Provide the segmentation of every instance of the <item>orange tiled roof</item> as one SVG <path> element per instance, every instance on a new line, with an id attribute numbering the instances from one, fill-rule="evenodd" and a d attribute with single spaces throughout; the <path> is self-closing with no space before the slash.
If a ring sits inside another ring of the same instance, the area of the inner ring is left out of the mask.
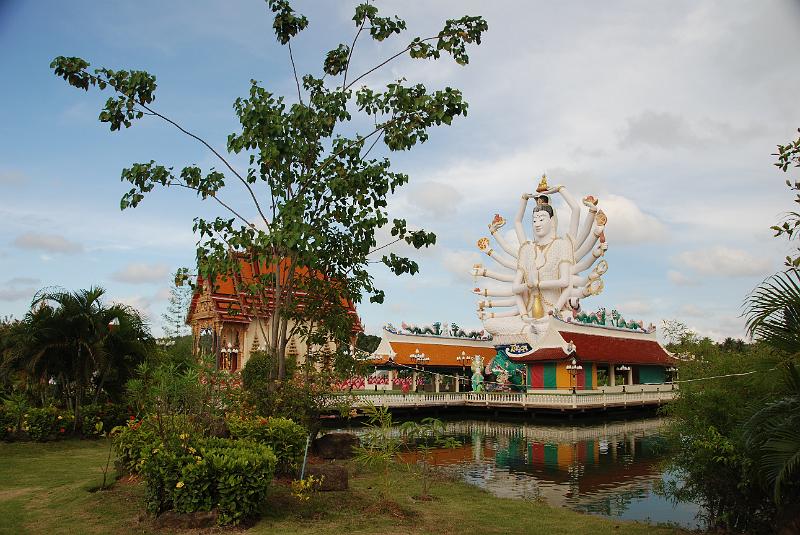
<path id="1" fill-rule="evenodd" d="M 273 290 L 267 289 L 263 300 L 247 294 L 246 286 L 256 281 L 259 276 L 274 274 L 276 270 L 273 264 L 251 262 L 242 256 L 240 260 L 240 272 L 233 275 L 218 275 L 215 280 L 211 296 L 214 303 L 216 312 L 222 316 L 223 321 L 230 322 L 247 323 L 251 322 L 254 316 L 269 317 L 274 309 Z M 204 285 L 204 279 L 198 275 L 197 288 L 191 302 L 187 322 L 191 319 L 201 294 L 200 290 Z M 292 269 L 291 262 L 287 259 L 283 259 L 279 264 L 278 268 L 281 282 L 286 282 Z M 309 273 L 307 266 L 294 267 L 295 276 L 307 277 Z M 356 315 L 356 310 L 354 304 L 343 299 L 342 303 L 347 309 L 350 314 Z M 364 331 L 357 316 L 354 328 L 357 331 Z M 297 290 L 294 296 L 304 296 L 306 292 Z M 324 279 L 323 275 L 317 271 L 316 277 L 320 280 Z M 302 309 L 304 303 L 298 302 L 297 306 Z M 242 312 L 242 302 L 246 307 Z"/>
<path id="2" fill-rule="evenodd" d="M 467 345 L 450 345 L 429 343 L 407 342 L 390 341 L 391 346 L 396 355 L 394 359 L 395 363 L 409 366 L 418 364 L 426 366 L 445 366 L 460 367 L 464 364 L 457 359 L 463 351 L 467 356 L 481 355 L 486 363 L 496 356 L 496 350 L 492 347 L 478 347 Z M 430 360 L 417 362 L 412 356 L 416 353 L 416 349 Z M 383 364 L 387 362 L 387 357 L 372 362 Z M 466 367 L 470 365 L 468 360 Z"/>

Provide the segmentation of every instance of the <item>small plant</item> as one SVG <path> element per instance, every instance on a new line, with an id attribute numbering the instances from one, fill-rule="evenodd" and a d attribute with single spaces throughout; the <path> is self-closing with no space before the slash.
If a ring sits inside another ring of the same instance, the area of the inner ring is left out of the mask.
<path id="1" fill-rule="evenodd" d="M 324 477 L 325 476 L 316 477 L 310 474 L 306 479 L 293 480 L 291 483 L 291 493 L 298 501 L 303 502 L 308 501 L 313 493 L 317 492 L 321 487 Z"/>
<path id="2" fill-rule="evenodd" d="M 107 478 L 111 461 L 112 448 L 113 444 L 113 436 L 119 433 L 123 428 L 119 426 L 113 428 L 106 433 L 103 429 L 104 425 L 102 421 L 95 422 L 95 435 L 106 439 L 108 447 L 107 459 L 105 465 L 101 467 L 103 475 L 103 479 L 100 490 L 104 490 L 108 489 Z"/>
<path id="3" fill-rule="evenodd" d="M 387 407 L 376 407 L 372 404 L 368 404 L 363 410 L 368 419 L 366 424 L 370 429 L 362 436 L 360 445 L 354 448 L 356 462 L 369 467 L 381 466 L 384 470 L 384 480 L 385 486 L 384 492 L 387 496 L 391 487 L 390 472 L 390 466 L 400 452 L 403 444 L 401 440 L 393 434 L 393 416 Z"/>
<path id="4" fill-rule="evenodd" d="M 421 462 L 422 468 L 420 472 L 422 483 L 422 492 L 420 498 L 429 500 L 433 468 L 431 462 L 431 455 L 434 449 L 447 448 L 456 448 L 462 446 L 461 442 L 454 438 L 445 436 L 446 430 L 443 421 L 428 417 L 419 422 L 408 421 L 401 424 L 401 431 L 406 439 L 407 443 L 412 444 L 421 454 Z"/>
<path id="5" fill-rule="evenodd" d="M 26 413 L 30 407 L 27 397 L 24 393 L 18 392 L 14 392 L 3 399 L 5 410 L 9 420 L 11 420 L 13 429 L 12 429 L 7 432 L 19 431 L 22 429 L 25 416 Z"/>

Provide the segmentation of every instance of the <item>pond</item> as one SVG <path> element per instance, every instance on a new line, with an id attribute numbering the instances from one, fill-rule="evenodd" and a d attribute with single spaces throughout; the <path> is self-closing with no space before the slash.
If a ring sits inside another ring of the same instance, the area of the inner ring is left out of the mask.
<path id="1" fill-rule="evenodd" d="M 433 450 L 430 460 L 441 469 L 459 476 L 468 482 L 486 489 L 497 496 L 524 499 L 541 499 L 552 505 L 610 517 L 659 523 L 671 523 L 689 528 L 702 527 L 697 517 L 699 506 L 685 503 L 675 504 L 654 492 L 654 485 L 672 477 L 663 471 L 661 464 L 667 454 L 665 441 L 661 433 L 666 423 L 663 418 L 561 424 L 553 423 L 517 423 L 462 420 L 445 422 L 448 435 L 458 439 L 462 445 L 458 448 Z M 404 461 L 415 462 L 419 454 L 404 454 Z"/>

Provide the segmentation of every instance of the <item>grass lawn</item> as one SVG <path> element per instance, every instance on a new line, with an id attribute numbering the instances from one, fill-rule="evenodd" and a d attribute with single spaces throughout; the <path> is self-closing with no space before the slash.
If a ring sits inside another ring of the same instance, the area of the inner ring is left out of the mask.
<path id="1" fill-rule="evenodd" d="M 209 532 L 220 533 L 284 534 L 377 533 L 461 534 L 468 533 L 491 534 L 552 534 L 601 533 L 654 535 L 683 532 L 675 529 L 600 518 L 528 501 L 496 498 L 473 486 L 447 479 L 437 479 L 432 487 L 433 501 L 418 501 L 412 498 L 420 492 L 420 482 L 405 469 L 398 466 L 391 470 L 388 480 L 382 471 L 366 471 L 355 467 L 349 492 L 320 493 L 303 503 L 298 503 L 290 494 L 285 485 L 275 484 L 260 522 L 245 530 L 217 528 Z M 0 534 L 44 533 L 68 533 L 73 535 L 111 533 L 115 535 L 158 533 L 150 519 L 143 515 L 143 485 L 138 483 L 117 482 L 111 491 L 89 492 L 100 484 L 107 451 L 103 442 L 75 440 L 55 443 L 0 443 Z M 380 497 L 387 488 L 390 499 Z"/>

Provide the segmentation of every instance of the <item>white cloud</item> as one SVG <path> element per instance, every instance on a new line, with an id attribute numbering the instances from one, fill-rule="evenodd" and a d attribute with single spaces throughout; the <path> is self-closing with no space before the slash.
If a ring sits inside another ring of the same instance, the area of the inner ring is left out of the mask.
<path id="1" fill-rule="evenodd" d="M 610 194 L 601 199 L 599 205 L 608 217 L 606 232 L 610 245 L 617 243 L 623 244 L 642 243 L 664 240 L 667 236 L 666 226 L 657 218 L 642 211 L 631 199 L 618 195 Z"/>
<path id="2" fill-rule="evenodd" d="M 6 281 L 0 288 L 0 301 L 8 301 L 31 300 L 38 289 L 38 285 L 42 282 L 38 279 L 29 277 L 15 277 Z"/>
<path id="3" fill-rule="evenodd" d="M 681 306 L 678 311 L 681 316 L 696 317 L 704 317 L 708 315 L 708 311 L 701 308 L 693 304 L 686 304 Z"/>
<path id="4" fill-rule="evenodd" d="M 13 245 L 21 249 L 36 250 L 52 253 L 71 254 L 76 254 L 84 252 L 84 248 L 82 244 L 72 241 L 62 235 L 32 232 L 27 232 L 20 235 L 13 241 Z"/>
<path id="5" fill-rule="evenodd" d="M 461 281 L 466 283 L 472 280 L 469 272 L 474 264 L 481 263 L 485 264 L 486 257 L 477 251 L 443 249 L 440 252 L 441 260 L 441 264 L 445 271 L 452 275 L 455 280 Z"/>
<path id="6" fill-rule="evenodd" d="M 745 250 L 731 248 L 723 246 L 713 246 L 706 249 L 681 252 L 675 259 L 677 264 L 691 269 L 699 274 L 730 277 L 764 275 L 769 272 L 772 264 L 768 259 L 755 256 Z"/>
<path id="7" fill-rule="evenodd" d="M 436 181 L 427 181 L 423 182 L 413 183 L 406 191 L 407 201 L 411 206 L 416 208 L 421 211 L 424 216 L 436 219 L 444 219 L 454 216 L 458 211 L 463 195 L 452 185 Z"/>
<path id="8" fill-rule="evenodd" d="M 169 274 L 169 267 L 163 264 L 132 263 L 126 266 L 122 269 L 112 274 L 112 279 L 119 282 L 134 284 L 147 284 L 165 281 Z"/>
<path id="9" fill-rule="evenodd" d="M 635 116 L 628 117 L 626 127 L 620 136 L 620 146 L 625 147 L 644 145 L 667 149 L 682 147 L 691 147 L 697 145 L 701 140 L 694 132 L 688 122 L 684 117 L 668 112 L 657 112 L 650 110 L 646 110 Z"/>
<path id="10" fill-rule="evenodd" d="M 652 312 L 654 308 L 652 302 L 641 300 L 631 300 L 620 303 L 616 308 L 622 315 L 629 314 L 637 315 L 642 314 L 648 314 Z"/>
<path id="11" fill-rule="evenodd" d="M 679 271 L 673 270 L 669 270 L 667 273 L 667 277 L 669 281 L 676 285 L 683 286 L 690 286 L 695 285 L 699 283 L 696 279 L 691 278 L 687 276 L 683 273 Z"/>

